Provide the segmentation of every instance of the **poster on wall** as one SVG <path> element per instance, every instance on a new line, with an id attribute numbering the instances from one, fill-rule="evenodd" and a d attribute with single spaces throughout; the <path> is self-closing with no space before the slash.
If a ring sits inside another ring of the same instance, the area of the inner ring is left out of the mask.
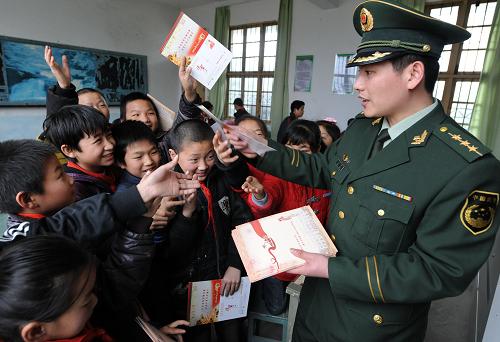
<path id="1" fill-rule="evenodd" d="M 347 68 L 346 66 L 349 60 L 353 58 L 354 54 L 337 54 L 335 58 L 335 63 L 333 76 L 332 87 L 332 92 L 335 94 L 341 94 L 341 95 L 354 93 L 354 84 L 356 77 L 358 68 L 356 67 Z"/>
<path id="2" fill-rule="evenodd" d="M 310 92 L 311 90 L 312 79 L 313 65 L 313 55 L 304 55 L 302 56 L 296 56 L 295 74 L 294 87 L 294 91 L 299 92 Z"/>
<path id="3" fill-rule="evenodd" d="M 134 91 L 147 92 L 147 56 L 129 54 L 62 45 L 0 36 L 0 106 L 38 105 L 45 105 L 47 88 L 57 83 L 44 59 L 44 45 L 52 46 L 54 58 L 61 64 L 62 54 L 67 56 L 70 63 L 72 82 L 77 89 L 88 87 L 98 89 L 104 94 L 109 105 L 118 105 L 122 96 Z"/>

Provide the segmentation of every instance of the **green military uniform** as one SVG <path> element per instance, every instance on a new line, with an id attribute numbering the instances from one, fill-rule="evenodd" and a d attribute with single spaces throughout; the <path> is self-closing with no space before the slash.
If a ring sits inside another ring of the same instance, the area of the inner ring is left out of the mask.
<path id="1" fill-rule="evenodd" d="M 294 341 L 420 341 L 424 339 L 430 302 L 434 299 L 457 295 L 465 289 L 489 255 L 499 224 L 497 211 L 500 189 L 500 162 L 491 155 L 490 150 L 445 114 L 440 103 L 436 103 L 418 113 L 420 119 L 398 134 L 374 158 L 368 158 L 374 142 L 384 122 L 382 118 L 372 119 L 359 115 L 344 133 L 343 137 L 323 154 L 307 155 L 270 141 L 269 145 L 278 151 L 268 153 L 257 163 L 260 169 L 299 184 L 332 189 L 332 199 L 327 231 L 339 250 L 338 256 L 329 259 L 329 279 L 307 278 L 303 287 L 294 329 Z M 387 16 L 399 15 L 409 10 L 384 1 L 370 0 L 360 5 L 355 12 L 358 22 L 365 26 L 370 21 L 376 28 L 379 8 Z M 370 62 L 362 57 L 374 58 L 388 52 L 399 54 L 405 47 L 398 49 L 374 51 L 358 51 L 353 63 Z M 443 39 L 437 49 L 450 40 Z M 420 47 L 427 45 L 424 37 Z M 371 19 L 362 16 L 369 12 Z"/>

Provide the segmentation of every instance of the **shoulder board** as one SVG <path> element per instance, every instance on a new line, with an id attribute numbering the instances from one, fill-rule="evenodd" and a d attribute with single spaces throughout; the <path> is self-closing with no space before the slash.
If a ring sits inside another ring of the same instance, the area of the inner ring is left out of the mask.
<path id="1" fill-rule="evenodd" d="M 355 119 L 361 119 L 366 118 L 364 114 L 364 112 L 361 112 L 355 116 Z"/>
<path id="2" fill-rule="evenodd" d="M 434 130 L 434 135 L 450 147 L 470 163 L 483 156 L 490 153 L 492 151 L 484 145 L 470 133 L 453 121 L 445 120 L 441 125 Z"/>

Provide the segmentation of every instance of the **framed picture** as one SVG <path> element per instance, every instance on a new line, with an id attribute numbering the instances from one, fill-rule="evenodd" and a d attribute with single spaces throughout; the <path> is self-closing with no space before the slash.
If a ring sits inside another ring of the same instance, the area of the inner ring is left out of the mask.
<path id="1" fill-rule="evenodd" d="M 47 88 L 53 85 L 57 82 L 44 60 L 44 48 L 46 44 L 53 48 L 53 54 L 57 62 L 61 64 L 62 55 L 66 55 L 70 64 L 72 81 L 77 90 L 85 87 L 96 88 L 104 94 L 109 105 L 118 105 L 122 96 L 134 91 L 147 92 L 147 56 L 129 54 L 35 41 L 0 36 L 0 106 L 45 106 Z"/>
<path id="2" fill-rule="evenodd" d="M 332 92 L 335 94 L 354 94 L 354 89 L 353 87 L 357 74 L 358 67 L 345 68 L 348 62 L 355 54 L 337 54 L 335 58 L 335 62 L 333 78 L 332 85 Z"/>
<path id="3" fill-rule="evenodd" d="M 295 74 L 294 87 L 294 91 L 299 92 L 310 92 L 311 90 L 312 79 L 313 67 L 313 55 L 305 55 L 303 56 L 296 56 Z"/>

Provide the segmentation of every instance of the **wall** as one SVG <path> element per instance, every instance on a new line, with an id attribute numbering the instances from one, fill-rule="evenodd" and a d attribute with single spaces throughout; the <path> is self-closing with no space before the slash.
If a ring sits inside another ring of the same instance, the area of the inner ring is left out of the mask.
<path id="1" fill-rule="evenodd" d="M 1 0 L 0 7 L 0 31 L 2 35 L 14 37 L 114 51 L 147 55 L 148 63 L 149 92 L 176 110 L 180 91 L 179 83 L 177 79 L 177 67 L 160 55 L 159 50 L 179 11 L 166 5 L 150 2 L 145 6 L 143 2 L 126 0 Z M 31 138 L 39 134 L 45 114 L 45 107 L 32 107 L 12 108 L 0 107 L 0 140 L 12 138 Z M 112 108 L 113 117 L 117 116 L 119 108 Z M 43 59 L 43 55 L 32 57 Z"/>
<path id="2" fill-rule="evenodd" d="M 353 28 L 352 19 L 353 10 L 360 1 L 342 0 L 339 7 L 327 10 L 323 10 L 307 0 L 294 0 L 294 9 L 289 70 L 289 96 L 290 102 L 295 99 L 303 100 L 306 104 L 305 118 L 315 120 L 328 116 L 336 117 L 341 128 L 345 128 L 348 119 L 362 110 L 355 95 L 334 95 L 331 90 L 335 53 L 349 53 L 354 51 L 360 39 Z M 238 25 L 247 23 L 277 20 L 279 12 L 279 0 L 264 0 L 241 4 L 231 5 L 231 25 Z M 310 93 L 293 91 L 295 61 L 296 55 L 314 55 L 312 88 Z M 222 3 L 207 5 L 183 10 L 194 20 L 212 32 L 214 27 L 215 8 L 226 4 Z"/>

